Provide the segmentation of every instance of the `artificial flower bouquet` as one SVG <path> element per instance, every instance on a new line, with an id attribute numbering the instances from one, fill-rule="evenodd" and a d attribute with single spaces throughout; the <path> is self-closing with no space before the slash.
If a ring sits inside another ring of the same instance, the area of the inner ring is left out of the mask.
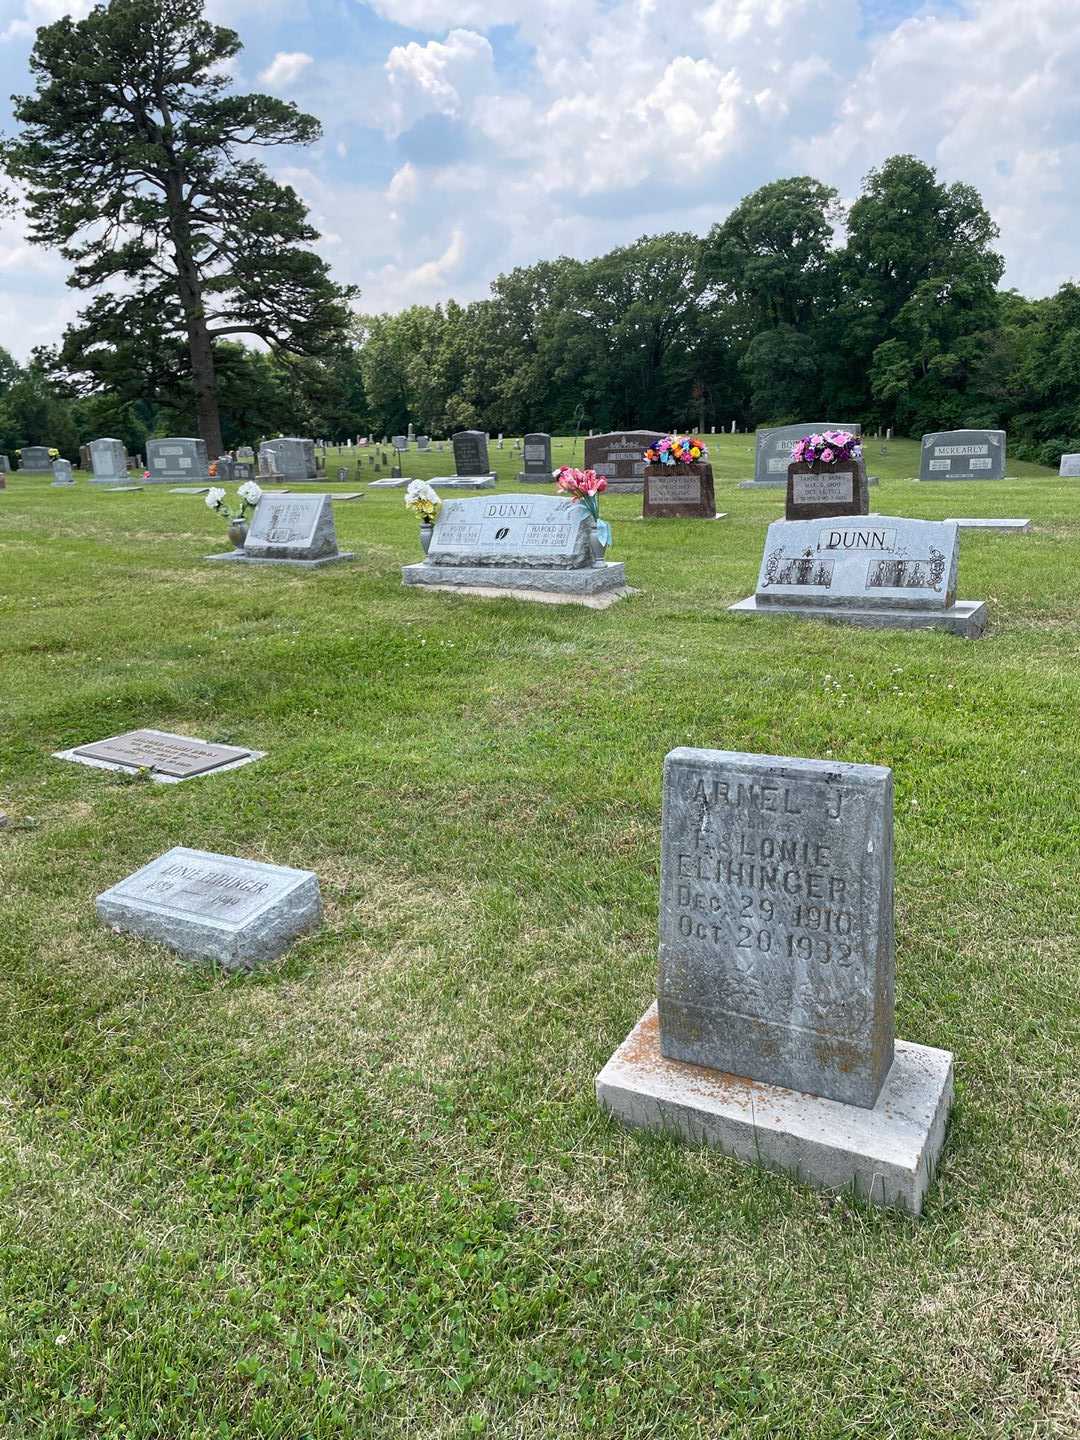
<path id="1" fill-rule="evenodd" d="M 406 507 L 418 516 L 422 524 L 433 525 L 443 502 L 433 487 L 425 480 L 412 480 L 406 490 L 404 502 Z"/>
<path id="2" fill-rule="evenodd" d="M 231 522 L 245 520 L 249 511 L 254 512 L 263 494 L 261 488 L 252 480 L 238 486 L 237 496 L 240 501 L 240 510 L 235 515 L 225 503 L 226 491 L 220 487 L 212 487 L 204 498 L 207 507 L 215 511 Z"/>
<path id="3" fill-rule="evenodd" d="M 805 463 L 810 465 L 839 463 L 845 464 L 862 459 L 862 448 L 860 438 L 846 431 L 828 431 L 813 434 L 793 442 L 791 454 L 791 464 Z"/>
<path id="4" fill-rule="evenodd" d="M 683 465 L 687 466 L 708 460 L 708 451 L 704 441 L 697 437 L 686 435 L 670 434 L 662 437 L 653 445 L 645 450 L 644 459 L 649 465 L 670 466 Z"/>
<path id="5" fill-rule="evenodd" d="M 594 520 L 597 537 L 605 548 L 612 544 L 612 534 L 610 525 L 599 517 L 599 495 L 607 490 L 607 480 L 591 469 L 581 469 L 565 466 L 554 472 L 555 483 L 562 493 L 583 505 Z"/>

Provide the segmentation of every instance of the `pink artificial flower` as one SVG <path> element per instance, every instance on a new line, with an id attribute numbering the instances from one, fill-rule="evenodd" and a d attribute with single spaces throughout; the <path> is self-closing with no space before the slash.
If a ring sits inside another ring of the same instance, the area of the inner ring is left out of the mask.
<path id="1" fill-rule="evenodd" d="M 831 463 L 835 458 L 834 452 L 831 448 L 827 447 L 823 450 L 821 458 L 826 463 Z"/>

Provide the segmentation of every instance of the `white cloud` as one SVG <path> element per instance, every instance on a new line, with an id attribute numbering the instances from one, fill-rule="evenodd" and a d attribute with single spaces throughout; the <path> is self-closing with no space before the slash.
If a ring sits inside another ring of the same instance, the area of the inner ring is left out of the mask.
<path id="1" fill-rule="evenodd" d="M 424 45 L 414 42 L 392 48 L 386 63 L 391 99 L 392 133 L 399 134 L 426 115 L 434 114 L 461 119 L 474 97 L 490 92 L 494 87 L 494 55 L 490 42 L 483 36 L 465 29 L 453 29 L 444 42 L 431 41 Z"/>
<path id="2" fill-rule="evenodd" d="M 278 51 L 269 66 L 260 73 L 259 78 L 262 83 L 272 87 L 289 88 L 313 62 L 313 57 L 305 52 L 282 52 Z"/>

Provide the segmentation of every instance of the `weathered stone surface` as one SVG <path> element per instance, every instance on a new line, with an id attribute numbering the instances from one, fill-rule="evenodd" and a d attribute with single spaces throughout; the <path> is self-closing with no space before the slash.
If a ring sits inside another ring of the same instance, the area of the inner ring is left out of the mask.
<path id="1" fill-rule="evenodd" d="M 45 474 L 51 471 L 51 463 L 48 448 L 43 446 L 27 446 L 22 449 L 19 459 L 19 468 L 20 472 L 31 474 Z"/>
<path id="2" fill-rule="evenodd" d="M 470 590 L 476 588 L 522 593 L 532 592 L 568 599 L 601 595 L 609 592 L 626 591 L 625 566 L 620 562 L 605 562 L 580 569 L 527 566 L 469 566 L 433 564 L 429 562 L 402 567 L 403 585 L 445 589 Z"/>
<path id="3" fill-rule="evenodd" d="M 318 470 L 313 440 L 301 437 L 278 437 L 261 445 L 259 453 L 260 465 L 263 474 L 277 476 L 288 482 L 303 482 L 317 479 Z"/>
<path id="4" fill-rule="evenodd" d="M 438 490 L 448 489 L 457 490 L 483 490 L 495 488 L 496 484 L 496 478 L 494 474 L 479 476 L 434 476 L 429 483 Z M 409 482 L 406 478 L 402 483 L 407 486 Z"/>
<path id="5" fill-rule="evenodd" d="M 209 478 L 207 450 L 205 442 L 198 438 L 182 437 L 147 440 L 147 469 L 150 483 L 175 483 L 183 481 L 204 480 Z"/>
<path id="6" fill-rule="evenodd" d="M 1004 479 L 1006 456 L 1006 432 L 1002 430 L 959 430 L 923 435 L 919 479 L 924 481 L 966 479 Z"/>
<path id="7" fill-rule="evenodd" d="M 396 435 L 392 437 L 392 447 L 398 451 L 407 451 L 409 447 L 409 440 L 407 435 Z"/>
<path id="8" fill-rule="evenodd" d="M 1031 528 L 1031 521 L 1027 518 L 996 518 L 950 517 L 943 523 L 952 523 L 957 525 L 959 529 L 983 530 L 1007 532 L 1029 532 Z"/>
<path id="9" fill-rule="evenodd" d="M 800 1183 L 836 1191 L 852 1188 L 864 1200 L 919 1216 L 942 1149 L 953 1092 L 953 1059 L 949 1052 L 897 1040 L 893 1062 L 873 1108 L 863 1108 L 666 1058 L 660 1053 L 657 1011 L 653 1005 L 597 1077 L 596 1094 L 602 1109 L 629 1126 L 678 1135 L 692 1143 L 706 1143 L 743 1162 L 787 1174 Z"/>
<path id="10" fill-rule="evenodd" d="M 728 607 L 731 612 L 773 618 L 782 616 L 870 629 L 939 629 L 966 639 L 979 639 L 985 632 L 989 618 L 988 608 L 985 602 L 959 600 L 945 610 L 924 610 L 886 606 L 859 608 L 853 605 L 829 607 L 816 604 L 802 605 L 792 602 L 764 605 L 757 596 L 751 596 Z"/>
<path id="11" fill-rule="evenodd" d="M 477 430 L 457 432 L 452 438 L 455 469 L 459 477 L 483 477 L 493 473 L 489 461 L 487 436 L 484 432 Z"/>
<path id="12" fill-rule="evenodd" d="M 279 494 L 264 495 L 257 505 L 242 553 L 249 559 L 303 560 L 310 561 L 339 554 L 331 501 L 326 494 L 285 495 Z"/>
<path id="13" fill-rule="evenodd" d="M 591 538 L 594 532 L 593 520 L 583 505 L 562 496 L 543 496 L 532 494 L 445 501 L 438 516 L 428 555 L 428 565 L 440 567 L 496 567 L 581 569 L 593 565 Z"/>
<path id="14" fill-rule="evenodd" d="M 672 1058 L 863 1106 L 873 1105 L 893 1058 L 892 773 L 883 767 L 680 748 L 665 761 L 660 912 L 659 1008 L 662 1052 Z"/>
<path id="15" fill-rule="evenodd" d="M 694 518 L 713 519 L 716 513 L 713 472 L 711 464 L 704 462 L 689 466 L 647 466 L 644 473 L 643 496 L 643 518 Z"/>
<path id="16" fill-rule="evenodd" d="M 1059 476 L 1075 478 L 1080 476 L 1080 454 L 1065 454 L 1060 457 Z"/>
<path id="17" fill-rule="evenodd" d="M 126 446 L 120 440 L 106 437 L 92 441 L 88 448 L 93 484 L 114 484 L 123 483 L 128 479 Z"/>
<path id="18" fill-rule="evenodd" d="M 524 437 L 523 468 L 517 478 L 519 484 L 538 484 L 551 485 L 553 481 L 553 472 L 550 434 L 539 432 L 529 434 Z"/>
<path id="19" fill-rule="evenodd" d="M 203 775 L 233 769 L 261 758 L 266 753 L 242 747 L 213 744 L 191 737 L 148 729 L 139 729 L 56 753 L 56 757 L 101 768 L 133 773 L 139 770 L 149 770 L 153 778 L 164 783 L 177 783 Z"/>
<path id="20" fill-rule="evenodd" d="M 52 463 L 53 487 L 65 487 L 74 485 L 73 469 L 71 463 L 64 459 L 57 459 Z"/>
<path id="21" fill-rule="evenodd" d="M 645 469 L 644 451 L 661 438 L 663 432 L 645 430 L 589 435 L 584 444 L 584 467 L 606 478 L 610 493 L 643 493 Z"/>
<path id="22" fill-rule="evenodd" d="M 869 502 L 865 464 L 860 460 L 828 465 L 814 465 L 804 462 L 788 465 L 785 516 L 787 520 L 808 520 L 831 516 L 855 516 L 868 514 Z"/>
<path id="23" fill-rule="evenodd" d="M 8 455 L 5 453 L 0 453 L 0 474 L 6 474 L 10 473 L 10 461 Z"/>
<path id="24" fill-rule="evenodd" d="M 753 481 L 742 482 L 741 489 L 753 485 L 775 485 L 786 486 L 788 467 L 791 462 L 791 448 L 796 441 L 809 435 L 829 430 L 838 430 L 861 436 L 861 425 L 853 422 L 822 421 L 818 422 L 802 422 L 788 426 L 757 429 L 755 440 L 755 472 Z"/>
<path id="25" fill-rule="evenodd" d="M 318 928 L 323 914 L 318 881 L 314 873 L 177 846 L 99 896 L 95 905 L 100 919 L 115 930 L 161 943 L 185 957 L 211 961 L 229 970 L 250 969 L 278 958 L 297 938 Z"/>
<path id="26" fill-rule="evenodd" d="M 429 435 L 421 435 L 416 437 L 416 444 L 417 450 L 423 452 L 429 450 L 431 442 Z"/>

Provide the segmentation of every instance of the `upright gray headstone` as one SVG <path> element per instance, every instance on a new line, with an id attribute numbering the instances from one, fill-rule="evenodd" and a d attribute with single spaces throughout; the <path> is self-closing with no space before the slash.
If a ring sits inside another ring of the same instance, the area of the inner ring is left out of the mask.
<path id="1" fill-rule="evenodd" d="M 430 437 L 427 435 L 421 435 L 416 437 L 416 444 L 418 451 L 424 452 L 429 450 L 430 446 Z"/>
<path id="2" fill-rule="evenodd" d="M 662 437 L 662 432 L 647 430 L 635 430 L 594 435 L 590 433 L 584 444 L 584 466 L 606 479 L 609 492 L 643 494 L 645 467 L 644 451 Z"/>
<path id="3" fill-rule="evenodd" d="M 309 481 L 316 479 L 317 471 L 314 440 L 300 437 L 281 437 L 271 442 L 276 458 L 276 472 L 284 479 L 290 481 Z"/>
<path id="4" fill-rule="evenodd" d="M 818 422 L 802 422 L 789 426 L 757 429 L 755 441 L 755 472 L 753 480 L 741 482 L 741 489 L 753 486 L 786 487 L 788 466 L 791 462 L 791 449 L 795 442 L 809 435 L 826 431 L 842 431 L 861 436 L 861 425 L 853 422 L 822 421 Z"/>
<path id="5" fill-rule="evenodd" d="M 354 558 L 352 552 L 339 552 L 330 496 L 324 494 L 306 495 L 264 494 L 258 503 L 242 550 L 207 556 L 209 560 L 234 563 L 281 564 L 302 568 L 312 568 Z"/>
<path id="6" fill-rule="evenodd" d="M 949 432 L 939 432 L 922 436 L 919 480 L 992 479 L 1004 479 L 1006 456 L 1006 432 L 999 430 L 960 430 Z"/>
<path id="7" fill-rule="evenodd" d="M 10 461 L 8 455 L 5 453 L 0 453 L 0 473 L 5 474 L 10 473 Z"/>
<path id="8" fill-rule="evenodd" d="M 523 463 L 524 469 L 518 474 L 518 483 L 533 484 L 551 484 L 553 476 L 551 444 L 551 437 L 548 433 L 537 432 L 524 436 Z"/>
<path id="9" fill-rule="evenodd" d="M 408 451 L 409 445 L 409 437 L 406 435 L 396 435 L 392 437 L 392 445 L 393 449 L 399 452 L 404 452 Z"/>
<path id="10" fill-rule="evenodd" d="M 172 483 L 209 479 L 207 448 L 203 439 L 188 437 L 167 437 L 167 438 L 147 440 L 147 467 L 150 483 Z"/>
<path id="11" fill-rule="evenodd" d="M 70 462 L 62 458 L 54 461 L 52 465 L 53 481 L 53 487 L 64 487 L 74 485 L 73 468 Z"/>
<path id="12" fill-rule="evenodd" d="M 93 483 L 98 484 L 115 484 L 127 482 L 127 457 L 126 448 L 123 442 L 114 438 L 102 438 L 94 441 L 88 446 Z"/>
<path id="13" fill-rule="evenodd" d="M 476 430 L 457 432 L 452 438 L 456 474 L 463 477 L 484 476 L 492 473 L 489 461 L 487 435 L 483 431 Z"/>
<path id="14" fill-rule="evenodd" d="M 51 471 L 51 462 L 48 447 L 40 446 L 26 446 L 21 450 L 19 468 L 22 473 L 45 474 Z"/>
<path id="15" fill-rule="evenodd" d="M 176 846 L 99 896 L 95 904 L 99 918 L 111 929 L 163 944 L 185 957 L 213 961 L 227 970 L 251 969 L 280 957 L 297 938 L 319 927 L 323 913 L 317 877 L 311 872 Z"/>
<path id="16" fill-rule="evenodd" d="M 1065 454 L 1061 456 L 1059 471 L 1059 477 L 1080 477 L 1080 454 Z"/>

